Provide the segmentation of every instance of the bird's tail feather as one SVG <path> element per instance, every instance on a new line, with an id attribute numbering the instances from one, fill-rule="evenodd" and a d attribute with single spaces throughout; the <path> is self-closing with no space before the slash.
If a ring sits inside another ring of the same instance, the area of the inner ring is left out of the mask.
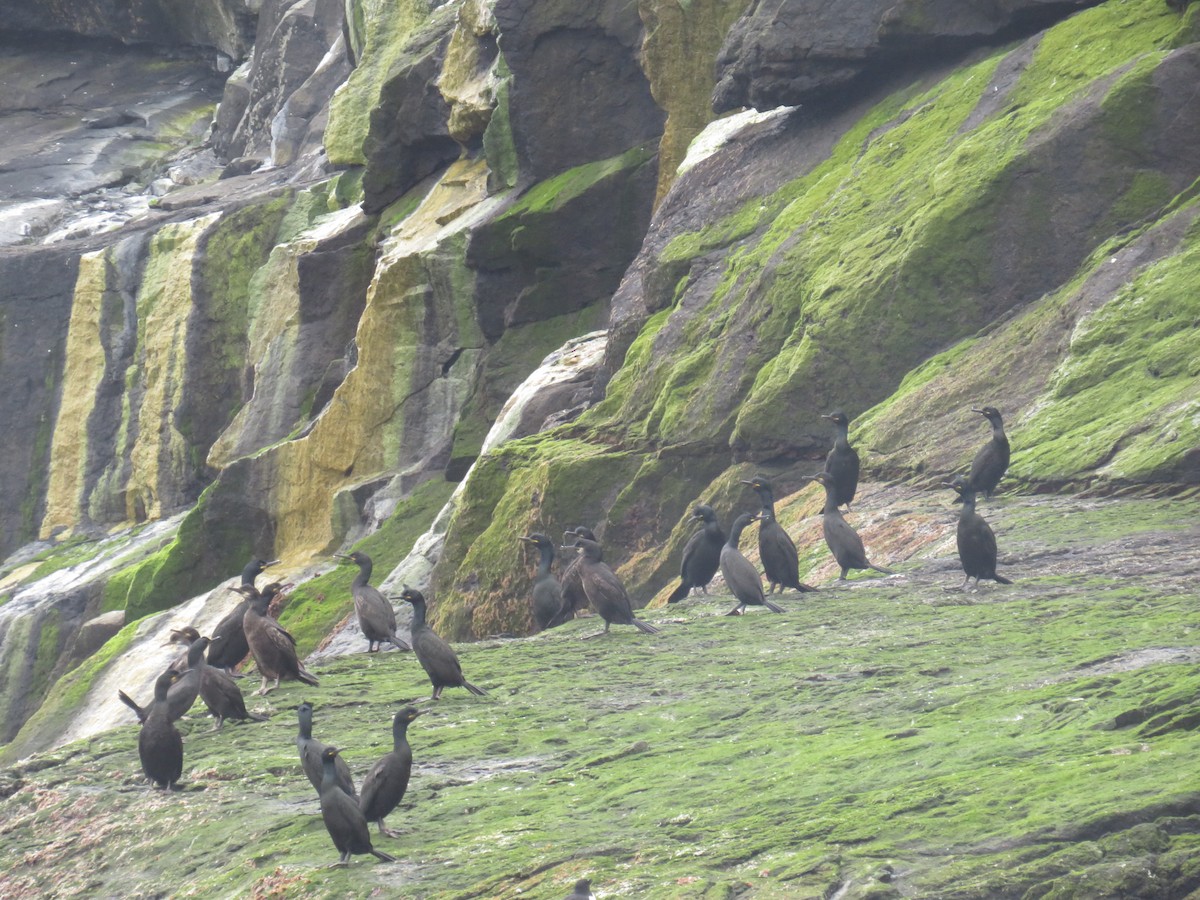
<path id="1" fill-rule="evenodd" d="M 668 598 L 668 604 L 674 604 L 686 598 L 692 586 L 685 581 L 681 580 L 680 584 L 671 594 Z"/>
<path id="2" fill-rule="evenodd" d="M 764 605 L 773 612 L 780 613 L 786 612 L 783 608 L 769 599 L 764 598 Z"/>
<path id="3" fill-rule="evenodd" d="M 636 618 L 633 619 L 633 624 L 641 631 L 648 634 L 658 634 L 661 632 L 657 628 Z"/>
<path id="4" fill-rule="evenodd" d="M 994 580 L 1001 584 L 1005 584 L 1010 585 L 1014 583 L 1009 579 L 999 575 L 994 575 Z"/>
<path id="5" fill-rule="evenodd" d="M 487 696 L 486 691 L 464 680 L 463 685 L 468 691 L 477 696 Z"/>
<path id="6" fill-rule="evenodd" d="M 402 651 L 411 651 L 412 647 L 406 642 L 394 634 L 389 637 L 389 642 Z"/>
<path id="7" fill-rule="evenodd" d="M 312 686 L 318 686 L 319 682 L 318 679 L 301 666 L 298 672 L 298 679 Z"/>
<path id="8" fill-rule="evenodd" d="M 119 699 L 126 705 L 133 710 L 138 719 L 139 723 L 144 722 L 147 714 L 145 710 L 141 707 L 130 697 L 124 691 L 120 690 L 118 692 Z"/>
<path id="9" fill-rule="evenodd" d="M 870 568 L 881 573 L 888 575 L 895 574 L 894 570 L 887 569 L 887 568 L 872 564 Z"/>
<path id="10" fill-rule="evenodd" d="M 818 589 L 798 581 L 789 586 L 800 592 L 817 592 Z"/>
<path id="11" fill-rule="evenodd" d="M 380 860 L 386 862 L 396 862 L 398 859 L 385 852 L 372 848 L 371 853 Z"/>

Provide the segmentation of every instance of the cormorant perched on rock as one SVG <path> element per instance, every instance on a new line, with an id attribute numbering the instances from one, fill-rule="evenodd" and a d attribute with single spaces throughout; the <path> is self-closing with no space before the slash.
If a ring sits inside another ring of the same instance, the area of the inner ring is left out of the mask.
<path id="1" fill-rule="evenodd" d="M 584 591 L 591 606 L 605 621 L 604 631 L 598 634 L 607 634 L 611 624 L 633 624 L 643 633 L 658 634 L 658 629 L 634 617 L 630 599 L 621 581 L 603 560 L 602 549 L 598 542 L 580 537 L 575 542 L 574 546 L 580 551 L 580 572 Z"/>
<path id="2" fill-rule="evenodd" d="M 244 631 L 250 650 L 262 678 L 262 684 L 257 694 L 264 695 L 270 690 L 278 687 L 281 679 L 299 680 L 313 686 L 319 685 L 318 680 L 305 669 L 298 659 L 294 638 L 274 619 L 267 614 L 271 600 L 283 587 L 277 583 L 271 583 L 261 593 L 252 585 L 241 585 L 233 589 L 250 599 L 244 618 Z M 272 678 L 275 683 L 268 689 L 268 681 Z"/>
<path id="3" fill-rule="evenodd" d="M 203 648 L 197 649 L 194 641 L 184 656 L 183 668 L 177 668 L 178 659 L 172 662 L 166 671 L 175 673 L 177 677 L 172 683 L 168 692 L 166 703 L 166 713 L 168 721 L 174 722 L 187 713 L 199 695 L 201 672 L 199 667 L 203 665 Z M 123 691 L 119 689 L 118 694 L 119 699 L 134 712 L 139 722 L 144 724 L 157 704 L 157 699 L 152 700 L 148 706 L 142 707 Z"/>
<path id="4" fill-rule="evenodd" d="M 568 621 L 575 617 L 576 611 L 588 607 L 588 602 L 582 581 L 582 558 L 578 554 L 568 562 L 560 580 L 563 597 L 563 620 Z M 581 525 L 564 532 L 564 549 L 572 547 L 578 538 L 596 541 L 595 536 L 591 529 Z"/>
<path id="5" fill-rule="evenodd" d="M 247 711 L 242 693 L 235 680 L 224 671 L 201 660 L 198 665 L 199 675 L 199 695 L 212 716 L 217 719 L 214 730 L 222 729 L 225 718 L 243 720 L 266 721 L 268 717 Z M 208 637 L 198 637 L 193 646 L 200 643 L 202 650 L 211 643 Z"/>
<path id="6" fill-rule="evenodd" d="M 352 582 L 351 590 L 360 627 L 368 642 L 368 652 L 376 652 L 385 640 L 404 651 L 413 649 L 396 635 L 397 622 L 393 606 L 380 591 L 368 583 L 372 572 L 372 560 L 364 553 L 356 551 L 348 555 L 335 554 L 336 558 L 349 560 L 358 564 L 359 572 Z"/>
<path id="7" fill-rule="evenodd" d="M 842 410 L 837 410 L 830 414 L 823 414 L 822 417 L 831 421 L 835 429 L 835 438 L 834 443 L 825 460 L 824 472 L 831 478 L 837 505 L 849 507 L 856 493 L 859 478 L 860 464 L 859 456 L 849 442 L 848 435 L 849 419 Z"/>
<path id="8" fill-rule="evenodd" d="M 540 533 L 534 533 L 528 536 L 519 537 L 520 541 L 533 545 L 539 552 L 538 570 L 533 582 L 531 599 L 534 619 L 540 631 L 563 622 L 563 598 L 561 586 L 551 570 L 555 553 L 553 543 L 549 537 Z"/>
<path id="9" fill-rule="evenodd" d="M 813 477 L 825 486 L 826 499 L 822 515 L 824 535 L 827 545 L 841 568 L 840 580 L 845 580 L 850 569 L 872 569 L 885 574 L 895 574 L 890 570 L 874 565 L 867 560 L 863 543 L 856 531 L 847 523 L 834 501 L 828 476 L 823 471 Z"/>
<path id="10" fill-rule="evenodd" d="M 303 702 L 297 707 L 298 723 L 298 731 L 296 743 L 302 768 L 313 787 L 320 793 L 324 769 L 322 755 L 329 745 L 312 738 L 312 718 L 313 708 L 311 703 Z M 349 796 L 358 800 L 351 773 L 345 761 L 339 755 L 335 762 L 336 785 Z"/>
<path id="11" fill-rule="evenodd" d="M 352 855 L 369 853 L 386 862 L 395 862 L 396 858 L 372 847 L 367 821 L 355 800 L 349 796 L 338 786 L 335 762 L 339 752 L 336 747 L 327 747 L 322 751 L 323 774 L 319 790 L 322 818 L 335 846 L 341 855 L 335 866 L 347 866 Z"/>
<path id="12" fill-rule="evenodd" d="M 155 702 L 151 707 L 139 734 L 138 748 L 142 769 L 146 776 L 161 788 L 174 788 L 182 774 L 183 760 L 183 744 L 180 734 L 167 714 L 169 688 L 181 677 L 175 672 L 167 670 L 157 678 L 155 685 Z"/>
<path id="13" fill-rule="evenodd" d="M 992 425 L 992 437 L 977 453 L 973 460 L 968 479 L 976 492 L 981 493 L 990 498 L 1006 471 L 1010 460 L 1010 445 L 1005 433 L 1000 412 L 995 407 L 988 406 L 981 408 L 972 408 L 972 411 L 983 415 Z"/>
<path id="14" fill-rule="evenodd" d="M 720 551 L 719 564 L 725 582 L 739 603 L 728 615 L 742 615 L 747 605 L 764 605 L 773 612 L 784 613 L 783 609 L 765 597 L 758 571 L 748 559 L 740 552 L 739 545 L 742 532 L 756 517 L 749 513 L 743 513 L 736 518 L 731 526 L 728 539 Z"/>
<path id="15" fill-rule="evenodd" d="M 760 559 L 770 588 L 769 593 L 774 593 L 777 587 L 782 590 L 790 587 L 801 592 L 811 592 L 817 589 L 800 582 L 798 574 L 798 555 L 794 542 L 775 518 L 773 487 L 763 475 L 756 475 L 752 480 L 740 482 L 750 486 L 758 494 L 762 507 L 760 515 L 759 543 Z"/>
<path id="16" fill-rule="evenodd" d="M 1010 580 L 996 574 L 997 545 L 994 533 L 989 525 L 975 510 L 976 492 L 968 479 L 957 477 L 953 482 L 945 484 L 958 492 L 957 502 L 963 503 L 957 528 L 957 548 L 966 577 L 960 589 L 966 590 L 973 576 L 976 580 L 976 588 L 981 578 L 987 578 L 1002 584 L 1013 584 Z"/>
<path id="17" fill-rule="evenodd" d="M 468 682 L 463 675 L 461 665 L 453 648 L 432 630 L 426 621 L 426 602 L 423 593 L 405 586 L 399 598 L 413 605 L 413 618 L 410 628 L 414 652 L 429 678 L 433 687 L 432 700 L 438 700 L 443 688 L 461 686 L 476 695 L 486 695 L 485 691 Z"/>
<path id="18" fill-rule="evenodd" d="M 393 721 L 393 750 L 379 759 L 370 769 L 363 780 L 360 807 L 367 821 L 377 823 L 380 833 L 390 837 L 399 836 L 385 827 L 384 818 L 394 810 L 403 798 L 409 782 L 413 760 L 411 748 L 407 739 L 407 726 L 421 714 L 417 707 L 407 706 L 395 713 Z"/>
<path id="19" fill-rule="evenodd" d="M 244 660 L 249 651 L 248 645 L 244 634 L 244 614 L 250 603 L 247 599 L 242 599 L 218 624 L 212 631 L 209 653 L 207 661 L 211 665 L 231 671 Z M 267 561 L 255 557 L 249 561 L 241 572 L 241 585 L 254 587 L 257 576 L 266 568 L 276 564 L 278 560 Z"/>
<path id="20" fill-rule="evenodd" d="M 567 895 L 566 900 L 595 900 L 594 894 L 591 891 L 591 885 L 589 879 L 578 879 L 571 894 Z"/>
<path id="21" fill-rule="evenodd" d="M 707 593 L 707 586 L 720 566 L 722 552 L 726 537 L 718 521 L 715 511 L 708 505 L 700 504 L 693 508 L 691 518 L 701 520 L 704 525 L 689 538 L 684 548 L 680 572 L 681 583 L 668 598 L 668 603 L 676 603 L 686 598 L 693 587 L 697 587 Z"/>

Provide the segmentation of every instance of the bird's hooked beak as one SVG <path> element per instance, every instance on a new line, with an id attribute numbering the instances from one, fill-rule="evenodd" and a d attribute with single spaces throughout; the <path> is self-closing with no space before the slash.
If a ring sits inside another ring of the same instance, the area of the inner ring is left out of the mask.
<path id="1" fill-rule="evenodd" d="M 821 418 L 829 420 L 833 420 L 834 416 L 830 414 L 820 414 Z"/>
<path id="2" fill-rule="evenodd" d="M 754 487 L 757 485 L 757 482 L 750 480 L 742 480 L 738 483 Z"/>
<path id="3" fill-rule="evenodd" d="M 536 544 L 536 541 L 530 537 L 526 536 L 519 536 L 518 540 L 523 542 L 532 544 Z"/>
<path id="4" fill-rule="evenodd" d="M 279 559 L 275 559 L 273 560 L 267 561 L 262 564 L 263 569 L 279 564 L 281 560 Z"/>
<path id="5" fill-rule="evenodd" d="M 986 418 L 986 413 L 983 409 L 979 408 L 971 408 L 971 411 L 985 416 Z"/>
<path id="6" fill-rule="evenodd" d="M 352 557 L 348 555 L 340 554 L 332 554 L 333 558 L 344 560 L 353 561 Z"/>

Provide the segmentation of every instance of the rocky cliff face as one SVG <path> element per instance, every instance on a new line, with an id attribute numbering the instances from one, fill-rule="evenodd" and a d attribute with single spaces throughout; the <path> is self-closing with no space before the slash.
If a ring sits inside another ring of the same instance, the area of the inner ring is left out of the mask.
<path id="1" fill-rule="evenodd" d="M 126 27 L 93 4 L 12 13 L 14 27 L 136 44 L 78 43 L 50 51 L 7 43 L 8 111 L 23 137 L 5 169 L 1 371 L 3 376 L 0 549 L 11 554 L 0 589 L 0 669 L 6 672 L 10 756 L 53 742 L 98 673 L 118 671 L 139 619 L 210 591 L 253 554 L 279 557 L 299 588 L 283 618 L 310 650 L 348 613 L 348 576 L 330 569 L 329 553 L 364 539 L 382 577 L 403 560 L 459 481 L 475 466 L 440 527 L 430 580 L 438 626 L 460 638 L 528 629 L 527 572 L 515 535 L 590 523 L 642 604 L 664 586 L 688 531 L 681 519 L 697 499 L 744 504 L 737 481 L 753 468 L 772 472 L 789 495 L 829 444 L 820 413 L 844 407 L 876 476 L 922 482 L 960 468 L 981 436 L 962 410 L 989 401 L 1004 409 L 1016 446 L 1010 482 L 1030 490 L 1070 487 L 1183 490 L 1198 481 L 1195 311 L 1188 286 L 1196 274 L 1199 20 L 1152 0 L 1099 3 L 664 3 L 405 2 L 193 4 L 188 15 L 149 0 Z M 485 436 L 515 388 L 566 340 L 602 328 L 608 337 L 602 363 L 533 400 L 511 440 L 481 457 Z M 123 614 L 130 624 L 78 669 L 78 627 L 101 613 Z M 87 591 L 54 591 L 52 572 L 91 567 Z M 230 601 L 217 591 L 203 615 Z"/>

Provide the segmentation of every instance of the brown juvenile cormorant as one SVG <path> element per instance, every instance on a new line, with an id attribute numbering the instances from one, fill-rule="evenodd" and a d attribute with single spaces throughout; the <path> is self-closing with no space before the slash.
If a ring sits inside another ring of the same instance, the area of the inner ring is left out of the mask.
<path id="1" fill-rule="evenodd" d="M 178 673 L 168 670 L 158 677 L 155 684 L 155 702 L 151 707 L 139 734 L 138 748 L 142 769 L 146 776 L 160 788 L 174 788 L 182 774 L 183 760 L 183 744 L 180 734 L 167 714 L 169 689 L 179 678 Z"/>
<path id="2" fill-rule="evenodd" d="M 560 580 L 563 597 L 563 621 L 568 621 L 575 617 L 576 612 L 587 607 L 588 602 L 582 581 L 581 557 L 577 554 L 567 563 Z M 573 547 L 575 541 L 581 537 L 590 540 L 596 541 L 594 533 L 585 526 L 579 526 L 564 532 L 564 550 Z"/>
<path id="3" fill-rule="evenodd" d="M 299 680 L 313 686 L 319 685 L 318 680 L 305 669 L 298 659 L 294 637 L 266 613 L 272 599 L 283 587 L 277 583 L 271 583 L 261 593 L 252 585 L 241 585 L 233 588 L 250 600 L 244 618 L 244 632 L 252 655 L 260 672 L 262 683 L 256 694 L 264 695 L 270 690 L 278 687 L 281 679 Z M 268 681 L 274 679 L 274 684 L 268 689 Z"/>
<path id="4" fill-rule="evenodd" d="M 849 507 L 855 495 L 859 479 L 860 463 L 859 456 L 849 442 L 848 435 L 849 419 L 842 410 L 837 410 L 830 414 L 823 414 L 822 418 L 828 419 L 833 423 L 835 431 L 834 443 L 825 460 L 824 472 L 831 478 L 837 505 Z"/>
<path id="5" fill-rule="evenodd" d="M 533 545 L 539 552 L 538 569 L 533 582 L 531 599 L 533 615 L 540 631 L 563 622 L 563 598 L 561 586 L 551 570 L 555 553 L 553 543 L 549 537 L 540 533 L 534 533 L 528 536 L 519 537 L 520 541 Z"/>
<path id="6" fill-rule="evenodd" d="M 421 714 L 417 707 L 407 706 L 396 713 L 393 720 L 393 750 L 379 759 L 369 770 L 363 780 L 360 807 L 368 823 L 375 822 L 381 834 L 397 838 L 398 834 L 386 828 L 384 820 L 402 800 L 409 783 L 413 760 L 411 748 L 407 739 L 407 726 Z"/>
<path id="7" fill-rule="evenodd" d="M 244 634 L 244 615 L 250 601 L 244 598 L 213 628 L 207 662 L 211 665 L 231 671 L 244 660 L 249 651 L 248 645 Z M 241 573 L 241 585 L 254 587 L 257 576 L 266 568 L 277 563 L 278 560 L 267 561 L 255 557 L 249 561 Z"/>
<path id="8" fill-rule="evenodd" d="M 577 881 L 571 894 L 567 895 L 566 900 L 596 900 L 591 890 L 591 885 L 589 879 L 582 878 Z"/>
<path id="9" fill-rule="evenodd" d="M 823 530 L 826 543 L 841 569 L 839 580 L 845 580 L 850 569 L 871 569 L 886 574 L 894 574 L 891 570 L 872 564 L 867 560 L 863 543 L 856 531 L 846 522 L 832 495 L 828 477 L 823 471 L 814 476 L 814 480 L 821 482 L 825 487 L 826 499 L 822 515 L 823 521 Z"/>
<path id="10" fill-rule="evenodd" d="M 373 848 L 367 821 L 357 803 L 338 786 L 335 763 L 339 752 L 337 748 L 327 747 L 322 751 L 323 774 L 319 791 L 322 816 L 325 826 L 341 856 L 336 866 L 347 866 L 353 854 L 372 854 L 384 862 L 396 862 L 395 857 Z"/>
<path id="11" fill-rule="evenodd" d="M 311 703 L 303 702 L 297 707 L 298 723 L 298 731 L 296 743 L 302 768 L 313 787 L 320 793 L 324 767 L 321 757 L 328 745 L 312 737 L 313 708 Z M 336 785 L 349 796 L 357 801 L 358 797 L 349 768 L 343 759 L 338 755 L 335 762 Z"/>
<path id="12" fill-rule="evenodd" d="M 976 588 L 981 577 L 1003 584 L 1013 584 L 1010 580 L 996 574 L 997 545 L 994 533 L 989 525 L 975 510 L 976 492 L 968 479 L 957 477 L 953 482 L 945 484 L 958 492 L 957 502 L 963 503 L 957 527 L 957 547 L 965 577 L 961 589 L 966 591 L 973 576 L 976 581 Z"/>
<path id="13" fill-rule="evenodd" d="M 770 588 L 769 593 L 774 593 L 777 587 L 782 590 L 790 587 L 801 592 L 811 592 L 817 589 L 800 582 L 798 572 L 798 554 L 794 542 L 775 518 L 773 487 L 764 476 L 756 475 L 752 480 L 740 482 L 751 486 L 759 497 L 762 507 L 760 515 L 759 538 L 760 559 Z"/>
<path id="14" fill-rule="evenodd" d="M 726 537 L 717 519 L 715 511 L 708 505 L 700 504 L 693 508 L 691 518 L 701 520 L 703 526 L 690 537 L 684 548 L 680 572 L 681 583 L 668 598 L 668 603 L 676 603 L 686 598 L 692 588 L 699 588 L 707 594 L 707 586 L 720 566 L 722 551 L 726 541 Z"/>
<path id="15" fill-rule="evenodd" d="M 364 553 L 356 551 L 348 555 L 335 554 L 336 558 L 350 560 L 358 565 L 359 572 L 352 582 L 351 588 L 354 604 L 361 630 L 368 641 L 368 652 L 376 652 L 385 640 L 404 651 L 412 650 L 408 643 L 398 638 L 396 634 L 397 623 L 394 608 L 380 591 L 368 583 L 372 572 L 372 560 Z"/>
<path id="16" fill-rule="evenodd" d="M 452 647 L 433 631 L 426 621 L 426 602 L 423 593 L 405 586 L 399 598 L 413 605 L 413 618 L 410 628 L 414 652 L 433 685 L 432 700 L 438 700 L 443 689 L 447 687 L 462 686 L 475 695 L 486 695 L 485 691 L 466 681 L 456 654 Z"/>
<path id="17" fill-rule="evenodd" d="M 182 644 L 184 648 L 171 663 L 168 668 L 181 674 L 187 671 L 189 667 L 188 661 L 189 651 L 192 645 L 200 636 L 199 631 L 191 626 L 185 626 L 179 629 L 174 629 L 170 632 L 168 644 Z"/>
<path id="18" fill-rule="evenodd" d="M 597 634 L 607 634 L 611 624 L 632 624 L 644 633 L 658 634 L 660 630 L 634 617 L 631 601 L 621 581 L 603 560 L 602 549 L 598 542 L 581 537 L 576 540 L 574 545 L 581 553 L 581 577 L 585 593 L 591 606 L 605 621 L 604 631 Z"/>
<path id="19" fill-rule="evenodd" d="M 992 427 L 992 437 L 977 453 L 973 460 L 968 479 L 976 492 L 981 493 L 990 498 L 1006 471 L 1010 460 L 1010 445 L 1004 430 L 1001 414 L 995 407 L 987 406 L 981 408 L 972 408 L 972 411 L 980 414 L 987 418 Z"/>
<path id="20" fill-rule="evenodd" d="M 217 720 L 213 730 L 220 730 L 226 718 L 242 720 L 266 721 L 268 717 L 247 711 L 242 693 L 235 680 L 224 671 L 201 660 L 198 666 L 199 672 L 199 696 L 212 715 Z M 208 637 L 198 637 L 196 642 L 207 648 L 211 642 Z"/>
<path id="21" fill-rule="evenodd" d="M 731 526 L 729 537 L 721 550 L 719 563 L 722 574 L 727 586 L 739 602 L 727 615 L 742 615 L 748 605 L 762 605 L 777 613 L 784 613 L 783 609 L 765 596 L 762 587 L 761 579 L 757 570 L 749 560 L 740 552 L 739 545 L 741 535 L 744 530 L 756 517 L 749 513 L 743 513 L 737 517 Z"/>

